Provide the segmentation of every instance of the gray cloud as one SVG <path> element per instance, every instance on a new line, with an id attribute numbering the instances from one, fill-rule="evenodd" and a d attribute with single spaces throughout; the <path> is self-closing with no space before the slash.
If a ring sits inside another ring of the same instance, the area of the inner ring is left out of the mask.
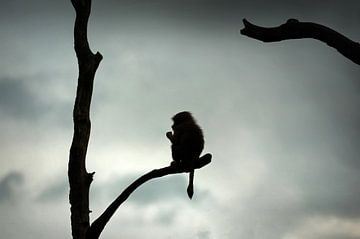
<path id="1" fill-rule="evenodd" d="M 209 239 L 211 238 L 211 234 L 210 231 L 199 231 L 197 235 L 198 239 Z"/>
<path id="2" fill-rule="evenodd" d="M 358 28 L 360 1 L 270 1 L 212 1 L 198 0 L 124 1 L 94 1 L 89 30 L 89 38 L 93 49 L 101 51 L 104 57 L 96 77 L 92 107 L 92 133 L 88 156 L 99 159 L 116 152 L 117 141 L 123 147 L 134 146 L 128 150 L 137 150 L 139 144 L 156 150 L 169 145 L 163 133 L 171 126 L 170 116 L 182 109 L 193 111 L 205 131 L 208 150 L 214 153 L 214 163 L 204 173 L 207 185 L 213 192 L 196 185 L 195 198 L 190 202 L 186 195 L 187 176 L 176 175 L 152 181 L 139 188 L 125 205 L 123 217 L 114 218 L 130 223 L 125 228 L 109 227 L 105 230 L 115 238 L 120 232 L 132 238 L 143 238 L 153 226 L 159 226 L 167 237 L 177 238 L 180 232 L 188 233 L 183 238 L 221 238 L 278 239 L 295 230 L 303 220 L 312 216 L 342 218 L 355 222 L 359 217 L 359 144 L 360 140 L 359 119 L 359 69 L 327 46 L 311 40 L 265 44 L 240 36 L 241 18 L 246 17 L 258 24 L 270 26 L 280 24 L 290 17 L 322 23 L 335 28 L 355 39 L 360 39 Z M 1 71 L 13 77 L 0 79 L 0 120 L 20 119 L 30 123 L 22 128 L 15 123 L 2 134 L 2 141 L 12 145 L 20 157 L 11 159 L 18 165 L 26 165 L 19 140 L 30 149 L 37 147 L 36 140 L 46 134 L 55 137 L 61 125 L 71 129 L 71 111 L 76 85 L 76 61 L 72 46 L 73 10 L 70 1 L 59 1 L 54 4 L 40 0 L 28 2 L 5 1 L 0 10 L 2 40 L 0 46 L 5 55 L 0 61 Z M 30 227 L 35 238 L 48 238 L 47 233 L 59 238 L 71 230 L 54 224 L 65 225 L 64 221 L 69 220 L 66 176 L 53 184 L 45 180 L 44 188 L 35 198 L 37 202 L 19 209 L 19 213 L 27 216 L 21 223 L 16 215 L 9 223 L 7 214 L 2 214 L 2 232 L 9 239 L 27 236 Z M 129 171 L 122 176 L 103 181 L 94 180 L 91 190 L 91 205 L 99 212 L 138 176 Z M 21 184 L 21 174 L 13 173 L 4 177 L 0 184 L 0 201 L 12 200 Z M 49 140 L 38 148 L 43 158 L 52 159 L 54 153 L 48 149 L 60 148 L 65 154 L 56 157 L 66 158 L 69 140 L 62 142 Z M 257 165 L 265 168 L 265 176 L 256 179 Z M 34 160 L 31 167 L 44 167 L 44 161 Z M 352 238 L 345 235 L 336 233 L 325 238 Z M 25 138 L 22 130 L 37 128 L 36 133 L 30 132 Z M 56 206 L 58 223 L 51 224 Z M 247 160 L 255 163 L 255 168 L 246 166 Z M 17 135 L 13 141 L 8 141 L 14 131 Z M 62 125 L 57 124 L 65 118 L 69 119 Z M 112 146 L 101 151 L 110 141 Z M 7 167 L 8 162 L 3 159 L 2 166 Z M 210 229 L 201 231 L 196 225 Z M 43 78 L 35 79 L 39 71 Z M 190 213 L 192 205 L 198 211 Z M 27 188 L 35 193 L 40 189 Z M 37 221 L 32 218 L 33 213 L 37 215 Z M 117 161 L 113 165 L 124 166 Z M 14 208 L 8 208 L 8 216 Z M 144 222 L 139 230 L 139 221 Z"/>
<path id="3" fill-rule="evenodd" d="M 0 181 L 0 202 L 18 200 L 17 196 L 18 197 L 22 197 L 19 193 L 19 188 L 20 190 L 22 186 L 24 181 L 24 178 L 22 174 L 18 172 L 12 171 L 14 172 L 10 172 L 3 177 Z"/>
<path id="4" fill-rule="evenodd" d="M 192 29 L 203 33 L 209 30 L 215 32 L 221 32 L 225 29 L 231 28 L 235 30 L 241 27 L 241 19 L 245 17 L 267 24 L 278 24 L 290 17 L 296 17 L 306 20 L 330 21 L 336 26 L 352 25 L 359 20 L 359 16 L 353 11 L 348 11 L 347 7 L 352 6 L 358 9 L 360 4 L 356 1 L 352 0 L 343 1 L 334 1 L 330 4 L 318 1 L 316 2 L 308 0 L 304 1 L 298 0 L 287 1 L 281 0 L 266 2 L 258 0 L 254 1 L 248 0 L 239 1 L 229 0 L 191 0 L 179 1 L 175 0 L 169 1 L 164 0 L 150 1 L 118 1 L 108 0 L 105 4 L 98 2 L 94 2 L 94 9 L 93 16 L 97 18 L 98 22 L 93 24 L 99 24 L 102 20 L 109 19 L 116 21 L 119 26 L 132 26 L 134 30 L 142 27 L 137 24 L 140 22 L 155 31 L 162 28 L 158 26 L 176 27 L 179 32 L 183 32 L 185 27 L 187 29 Z M 155 23 L 158 27 L 150 26 Z M 343 17 L 346 12 L 348 17 Z M 183 28 L 178 26 L 186 26 Z"/>
<path id="5" fill-rule="evenodd" d="M 69 185 L 67 181 L 65 180 L 67 178 L 63 178 L 65 179 L 62 181 L 59 181 L 52 184 L 47 187 L 42 191 L 39 194 L 36 198 L 37 201 L 42 202 L 46 202 L 57 203 L 57 202 L 66 200 L 68 195 L 69 189 Z"/>
<path id="6" fill-rule="evenodd" d="M 40 117 L 39 113 L 42 112 L 41 106 L 43 106 L 33 93 L 30 92 L 24 81 L 20 80 L 6 78 L 2 78 L 0 81 L 0 109 L 2 112 L 2 114 L 7 114 L 11 117 L 18 119 L 28 118 L 32 119 Z"/>
<path id="7" fill-rule="evenodd" d="M 155 215 L 155 219 L 159 224 L 164 225 L 170 225 L 174 223 L 176 216 L 177 215 L 179 210 L 175 209 L 177 208 L 175 207 L 171 209 L 162 209 Z"/>
<path id="8" fill-rule="evenodd" d="M 341 234 L 338 234 L 334 235 L 315 235 L 316 237 L 316 239 L 358 239 L 358 236 L 350 236 Z"/>
<path id="9" fill-rule="evenodd" d="M 188 200 L 187 193 L 186 195 L 187 179 L 182 175 L 174 175 L 170 176 L 166 176 L 162 178 L 149 181 L 141 186 L 132 194 L 128 200 L 128 202 L 133 203 L 139 206 L 143 206 L 160 203 L 165 201 L 169 202 L 177 200 Z M 94 203 L 113 200 L 129 185 L 134 181 L 136 177 L 140 177 L 140 175 L 136 176 L 132 174 L 130 175 L 126 175 L 116 179 L 100 183 L 94 181 L 91 188 L 91 198 Z M 68 183 L 65 179 L 51 184 L 41 191 L 36 198 L 40 202 L 50 202 L 55 203 L 66 198 L 68 194 L 69 187 Z M 194 197 L 192 201 L 196 203 L 200 203 L 207 198 L 212 196 L 209 191 L 199 188 L 195 188 L 196 190 Z M 169 217 L 169 213 L 173 214 L 168 211 L 161 215 L 159 215 L 159 220 L 162 221 Z"/>
<path id="10" fill-rule="evenodd" d="M 344 219 L 356 222 L 360 217 L 360 212 L 358 206 L 360 191 L 358 190 L 359 178 L 357 175 L 356 170 L 353 172 L 339 162 L 330 159 L 326 162 L 304 162 L 307 166 L 299 167 L 299 163 L 288 158 L 288 162 L 282 161 L 282 167 L 270 164 L 274 162 L 273 159 L 268 167 L 269 172 L 266 176 L 250 195 L 246 195 L 247 199 L 243 201 L 238 205 L 234 206 L 235 213 L 229 213 L 234 216 L 230 220 L 236 222 L 237 226 L 230 233 L 231 237 L 240 236 L 246 238 L 267 238 L 271 239 L 280 238 L 296 229 L 305 219 L 313 217 L 336 218 L 340 221 Z M 339 238 L 345 238 L 352 233 L 347 234 L 338 234 Z M 318 237 L 314 236 L 314 238 L 327 238 L 320 234 Z"/>
<path id="11" fill-rule="evenodd" d="M 359 185 L 360 179 L 348 171 L 343 173 L 331 172 L 331 170 L 327 169 L 328 174 L 321 174 L 321 176 L 315 177 L 310 177 L 304 180 L 304 184 L 302 185 L 302 189 L 304 192 L 304 196 L 305 206 L 309 213 L 314 212 L 324 215 L 335 216 L 343 218 L 360 218 L 360 210 L 357 204 L 360 200 L 360 189 L 354 185 Z M 343 170 L 339 166 L 339 171 Z"/>
<path id="12" fill-rule="evenodd" d="M 44 128 L 47 123 L 59 126 L 69 128 L 71 127 L 71 115 L 73 103 L 69 101 L 63 96 L 59 96 L 57 91 L 61 91 L 63 86 L 59 80 L 60 79 L 46 79 L 46 76 L 38 77 L 31 76 L 28 80 L 4 77 L 0 79 L 0 108 L 1 116 L 3 120 L 17 121 L 29 123 Z M 53 84 L 57 84 L 56 88 L 53 88 L 54 92 L 50 91 Z M 44 90 L 42 92 L 38 92 L 37 86 L 38 87 Z M 58 100 L 62 97 L 66 99 Z"/>

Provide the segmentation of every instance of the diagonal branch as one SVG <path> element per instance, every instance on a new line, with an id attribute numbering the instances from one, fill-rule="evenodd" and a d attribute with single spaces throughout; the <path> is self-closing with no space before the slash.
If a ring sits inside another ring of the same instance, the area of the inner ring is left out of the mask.
<path id="1" fill-rule="evenodd" d="M 263 27 L 255 25 L 251 23 L 245 19 L 243 19 L 244 27 L 240 32 L 244 35 L 264 42 L 275 42 L 292 39 L 296 39 L 311 38 L 321 41 L 334 48 L 344 56 L 360 66 L 360 43 L 353 41 L 341 34 L 334 30 L 330 28 L 316 23 L 308 22 L 301 22 L 295 19 L 290 19 L 285 23 L 279 26 L 275 27 Z"/>
<path id="2" fill-rule="evenodd" d="M 122 192 L 108 207 L 91 225 L 87 235 L 87 239 L 97 239 L 100 235 L 107 223 L 121 204 L 140 186 L 151 179 L 162 177 L 168 175 L 190 172 L 184 168 L 179 166 L 174 166 L 173 165 L 159 169 L 155 169 L 145 174 L 137 179 Z M 195 170 L 203 167 L 210 163 L 212 158 L 211 154 L 206 154 L 200 158 L 196 161 L 195 166 Z"/>

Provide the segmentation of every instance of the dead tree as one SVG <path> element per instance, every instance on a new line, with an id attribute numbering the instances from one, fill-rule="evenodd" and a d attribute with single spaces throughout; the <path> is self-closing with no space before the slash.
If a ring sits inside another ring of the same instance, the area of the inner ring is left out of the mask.
<path id="1" fill-rule="evenodd" d="M 344 56 L 360 66 L 360 44 L 351 40 L 343 35 L 334 30 L 330 28 L 316 23 L 308 22 L 301 22 L 295 19 L 290 19 L 285 23 L 279 26 L 275 27 L 263 27 L 255 25 L 251 23 L 245 19 L 243 19 L 244 28 L 240 31 L 243 35 L 265 42 L 275 42 L 292 39 L 296 39 L 311 38 L 321 41 L 334 48 Z"/>
<path id="2" fill-rule="evenodd" d="M 89 190 L 93 177 L 93 173 L 88 173 L 86 169 L 86 155 L 90 134 L 90 130 L 91 126 L 89 114 L 95 73 L 102 59 L 102 55 L 98 52 L 94 55 L 90 49 L 87 37 L 87 26 L 91 8 L 91 0 L 72 0 L 76 15 L 74 30 L 74 46 L 78 62 L 79 73 L 78 76 L 78 82 L 75 103 L 73 111 L 74 132 L 72 144 L 70 150 L 68 169 L 68 176 L 70 188 L 69 200 L 71 205 L 71 221 L 72 235 L 74 239 L 85 239 L 90 224 L 89 217 Z"/>
<path id="3" fill-rule="evenodd" d="M 90 49 L 87 37 L 87 26 L 91 8 L 91 0 L 71 0 L 76 13 L 74 32 L 74 46 L 78 62 L 78 66 L 79 70 L 76 96 L 73 113 L 74 129 L 73 139 L 70 151 L 68 167 L 68 175 L 70 190 L 69 199 L 71 207 L 71 221 L 72 235 L 73 239 L 98 239 L 105 226 L 117 209 L 129 196 L 134 190 L 147 181 L 151 179 L 161 177 L 167 175 L 188 172 L 185 168 L 170 166 L 153 170 L 137 179 L 122 192 L 94 222 L 90 225 L 89 212 L 89 193 L 90 185 L 93 179 L 94 172 L 88 173 L 86 169 L 86 156 L 90 133 L 91 124 L 89 114 L 93 88 L 93 84 L 96 71 L 103 57 L 98 51 L 95 55 Z M 211 162 L 211 154 L 206 154 L 196 161 L 195 166 L 196 169 L 201 168 Z"/>

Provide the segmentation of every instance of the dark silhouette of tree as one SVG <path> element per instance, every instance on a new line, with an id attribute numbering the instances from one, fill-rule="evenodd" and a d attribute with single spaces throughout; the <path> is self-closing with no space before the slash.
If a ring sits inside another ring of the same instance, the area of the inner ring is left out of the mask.
<path id="1" fill-rule="evenodd" d="M 292 39 L 296 39 L 311 38 L 321 41 L 334 48 L 344 56 L 360 66 L 360 44 L 351 40 L 343 35 L 334 30 L 330 28 L 316 23 L 308 22 L 301 22 L 295 19 L 290 19 L 285 23 L 279 26 L 275 27 L 263 27 L 255 25 L 251 23 L 245 19 L 243 19 L 244 28 L 240 31 L 243 35 L 265 42 L 275 42 Z"/>
<path id="2" fill-rule="evenodd" d="M 74 239 L 85 239 L 90 224 L 89 219 L 89 191 L 90 185 L 93 179 L 93 173 L 88 173 L 86 169 L 86 155 L 90 133 L 91 124 L 89 114 L 95 73 L 103 56 L 98 52 L 94 55 L 90 49 L 87 37 L 87 26 L 91 8 L 91 0 L 73 0 L 71 1 L 76 12 L 76 16 L 74 30 L 74 46 L 78 62 L 79 73 L 76 97 L 73 111 L 74 131 L 72 144 L 70 149 L 70 153 L 68 167 L 68 174 L 70 189 L 69 199 L 71 206 L 71 219 L 72 235 Z"/>
<path id="3" fill-rule="evenodd" d="M 148 180 L 172 174 L 185 173 L 190 171 L 180 166 L 169 166 L 162 168 L 153 170 L 140 177 L 125 189 L 92 224 L 90 224 L 89 213 L 89 193 L 90 185 L 93 180 L 94 172 L 88 173 L 86 169 L 86 155 L 90 134 L 90 130 L 91 126 L 89 114 L 95 74 L 98 67 L 103 57 L 98 51 L 95 55 L 90 49 L 87 37 L 87 25 L 91 10 L 91 0 L 71 0 L 76 13 L 74 32 L 74 47 L 78 61 L 79 75 L 75 103 L 73 112 L 74 130 L 73 139 L 70 151 L 68 167 L 68 176 L 70 188 L 69 198 L 71 207 L 71 221 L 72 235 L 73 239 L 98 239 L 105 226 L 117 209 L 129 196 L 133 191 Z M 194 167 L 196 169 L 203 167 L 211 162 L 211 154 L 206 154 L 196 161 Z"/>

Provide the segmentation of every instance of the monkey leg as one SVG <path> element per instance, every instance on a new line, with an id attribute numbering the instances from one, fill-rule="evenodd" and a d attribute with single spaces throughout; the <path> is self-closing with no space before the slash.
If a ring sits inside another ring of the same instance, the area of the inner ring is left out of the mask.
<path id="1" fill-rule="evenodd" d="M 185 148 L 183 146 L 176 144 L 172 144 L 171 146 L 172 156 L 173 160 L 179 163 L 182 163 L 184 159 L 185 158 L 187 157 L 187 153 Z"/>

